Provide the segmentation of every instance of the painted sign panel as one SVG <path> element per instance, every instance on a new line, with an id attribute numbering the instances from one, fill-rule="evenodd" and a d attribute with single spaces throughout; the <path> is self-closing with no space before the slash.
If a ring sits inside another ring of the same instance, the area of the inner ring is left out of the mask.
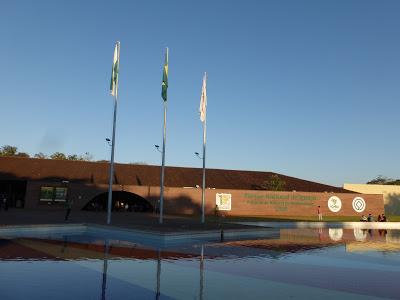
<path id="1" fill-rule="evenodd" d="M 57 187 L 55 188 L 54 197 L 55 195 L 54 201 L 61 202 L 65 202 L 66 200 L 67 192 L 67 188 L 63 187 Z"/>
<path id="2" fill-rule="evenodd" d="M 55 201 L 56 202 L 64 202 L 66 201 L 67 193 L 67 188 L 63 187 L 48 187 L 42 186 L 40 192 L 40 201 L 47 202 Z"/>
<path id="3" fill-rule="evenodd" d="M 264 194 L 256 193 L 245 193 L 244 198 L 246 199 L 246 203 L 251 205 L 264 206 L 268 207 L 277 213 L 284 213 L 288 212 L 291 208 L 294 212 L 300 207 L 312 210 L 310 209 L 317 204 L 315 203 L 320 200 L 320 197 L 315 195 L 306 195 L 298 193 L 277 194 L 275 193 L 262 193 Z"/>
<path id="4" fill-rule="evenodd" d="M 219 193 L 217 193 L 216 196 L 216 205 L 218 206 L 218 210 L 222 210 L 229 211 L 231 210 L 231 194 Z"/>
<path id="5" fill-rule="evenodd" d="M 355 197 L 353 200 L 352 205 L 353 209 L 357 212 L 360 213 L 364 211 L 366 207 L 366 203 L 364 199 L 361 197 Z"/>
<path id="6" fill-rule="evenodd" d="M 330 211 L 335 212 L 335 213 L 340 211 L 342 207 L 342 203 L 339 197 L 335 196 L 333 196 L 328 199 L 328 207 Z"/>
<path id="7" fill-rule="evenodd" d="M 40 201 L 52 201 L 53 199 L 53 187 L 41 187 L 40 194 Z"/>

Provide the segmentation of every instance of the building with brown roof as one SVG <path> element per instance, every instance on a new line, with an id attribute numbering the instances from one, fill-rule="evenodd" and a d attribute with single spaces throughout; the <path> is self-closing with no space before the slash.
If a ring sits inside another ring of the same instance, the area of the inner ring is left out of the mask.
<path id="1" fill-rule="evenodd" d="M 351 207 L 351 202 L 356 194 L 341 188 L 270 172 L 213 169 L 206 169 L 206 206 L 208 214 L 214 212 L 216 203 L 220 204 L 222 209 L 229 209 L 225 213 L 240 215 L 269 215 L 273 214 L 286 215 L 315 215 L 316 206 L 320 205 L 324 214 L 328 215 L 334 213 L 327 208 L 327 201 L 334 194 L 342 200 L 340 214 L 352 215 L 357 214 Z M 30 208 L 61 207 L 66 199 L 73 200 L 73 209 L 89 209 L 98 210 L 105 209 L 107 196 L 109 173 L 109 164 L 105 162 L 96 162 L 9 157 L 0 157 L 0 195 L 5 195 L 9 206 Z M 160 190 L 160 167 L 148 165 L 116 164 L 113 189 L 113 209 L 124 209 L 140 211 L 157 209 Z M 200 213 L 200 206 L 202 177 L 202 168 L 166 167 L 165 174 L 165 213 L 194 214 Z M 375 195 L 364 195 L 369 207 L 381 211 L 383 206 L 382 197 Z M 282 182 L 283 191 L 271 191 L 268 184 L 273 175 Z M 224 208 L 222 202 L 230 203 Z"/>

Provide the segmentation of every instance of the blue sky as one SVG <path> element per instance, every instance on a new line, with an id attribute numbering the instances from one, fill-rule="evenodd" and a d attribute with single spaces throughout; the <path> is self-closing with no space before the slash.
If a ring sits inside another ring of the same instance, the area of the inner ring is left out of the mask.
<path id="1" fill-rule="evenodd" d="M 201 162 L 192 154 L 202 148 L 202 128 L 198 113 L 203 72 L 208 72 L 207 166 L 211 168 L 241 169 L 269 171 L 340 186 L 345 182 L 362 183 L 381 174 L 399 179 L 400 162 L 399 158 L 400 64 L 400 1 L 254 1 L 3 1 L 0 5 L 0 42 L 1 88 L 0 145 L 11 144 L 31 154 L 39 152 L 92 153 L 97 160 L 108 159 L 110 149 L 104 140 L 111 135 L 113 101 L 108 91 L 114 43 L 121 40 L 120 86 L 116 144 L 116 161 L 160 164 L 161 156 L 154 148 L 154 144 L 162 144 L 162 110 L 161 87 L 163 51 L 167 45 L 170 50 L 166 165 L 201 167 Z"/>

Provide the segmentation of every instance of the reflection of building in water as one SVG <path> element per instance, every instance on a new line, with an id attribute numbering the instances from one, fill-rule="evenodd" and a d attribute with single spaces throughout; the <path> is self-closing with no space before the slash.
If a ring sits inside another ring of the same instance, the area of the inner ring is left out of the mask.
<path id="1" fill-rule="evenodd" d="M 400 251 L 400 244 L 398 243 L 383 242 L 377 241 L 366 241 L 366 242 L 359 243 L 361 242 L 356 242 L 346 243 L 346 251 L 351 252 L 357 252 L 376 251 L 396 251 L 396 252 Z"/>
<path id="2" fill-rule="evenodd" d="M 337 229 L 319 228 L 317 229 L 280 229 L 278 234 L 272 235 L 268 238 L 219 242 L 207 242 L 207 258 L 203 254 L 202 247 L 198 244 L 164 247 L 161 253 L 152 246 L 146 246 L 128 242 L 110 241 L 106 248 L 107 250 L 105 255 L 105 249 L 104 240 L 95 240 L 91 242 L 84 242 L 77 239 L 73 241 L 70 239 L 53 240 L 34 238 L 0 239 L 0 260 L 32 259 L 43 260 L 71 260 L 94 259 L 103 260 L 106 256 L 107 260 L 111 260 L 120 258 L 161 261 L 161 259 L 190 259 L 197 258 L 202 261 L 203 257 L 211 260 L 223 257 L 227 254 L 236 257 L 244 257 L 261 255 L 273 258 L 278 258 L 290 252 L 300 252 L 346 244 L 346 250 L 351 251 L 362 251 L 367 248 L 389 251 L 400 251 L 400 231 L 356 229 Z"/>
<path id="3" fill-rule="evenodd" d="M 392 231 L 388 231 L 386 237 L 387 242 L 394 243 L 400 243 L 400 230 L 390 230 Z"/>
<path id="4" fill-rule="evenodd" d="M 343 235 L 343 229 L 341 228 L 328 228 L 329 236 L 333 241 L 340 241 L 342 239 Z"/>
<path id="5" fill-rule="evenodd" d="M 367 230 L 358 228 L 354 228 L 354 236 L 356 241 L 365 241 L 367 237 Z"/>
<path id="6" fill-rule="evenodd" d="M 65 260 L 98 259 L 103 261 L 105 249 L 104 243 L 102 244 L 81 243 L 69 241 L 66 246 L 65 241 L 28 238 L 19 238 L 14 240 L 4 239 L 0 239 L 0 260 L 30 259 L 47 260 Z M 120 246 L 113 244 L 107 245 L 107 259 L 128 258 L 146 260 L 156 260 L 158 257 L 158 253 L 155 249 L 143 247 L 139 247 L 134 244 L 127 244 Z M 162 259 L 186 258 L 199 257 L 199 254 L 174 252 L 172 251 L 162 251 Z"/>

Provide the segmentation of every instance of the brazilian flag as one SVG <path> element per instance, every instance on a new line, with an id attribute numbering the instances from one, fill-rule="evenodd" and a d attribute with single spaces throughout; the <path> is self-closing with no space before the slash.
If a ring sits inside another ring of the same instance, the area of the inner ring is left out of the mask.
<path id="1" fill-rule="evenodd" d="M 168 81 L 168 48 L 166 48 L 165 56 L 165 60 L 163 70 L 162 86 L 162 90 L 161 95 L 164 101 L 167 101 L 167 97 Z"/>

